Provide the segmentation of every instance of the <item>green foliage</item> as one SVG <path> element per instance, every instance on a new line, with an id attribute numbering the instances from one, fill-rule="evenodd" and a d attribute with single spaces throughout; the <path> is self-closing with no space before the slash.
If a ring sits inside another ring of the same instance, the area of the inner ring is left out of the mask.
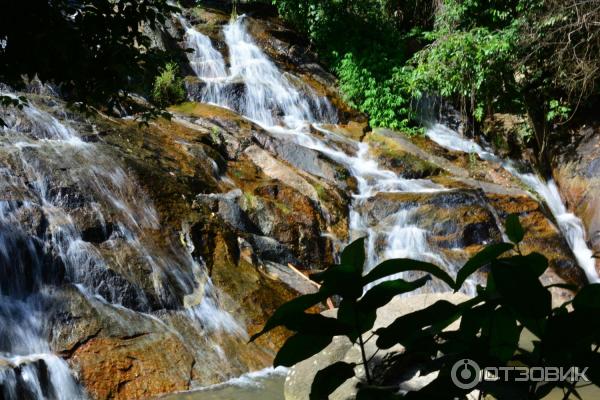
<path id="1" fill-rule="evenodd" d="M 516 31 L 512 28 L 501 32 L 491 31 L 486 28 L 475 28 L 468 31 L 454 31 L 442 29 L 432 33 L 427 37 L 434 39 L 433 43 L 417 54 L 414 59 L 415 67 L 413 75 L 414 85 L 419 91 L 429 93 L 436 93 L 445 98 L 460 98 L 463 112 L 470 112 L 476 120 L 481 121 L 484 116 L 484 109 L 488 106 L 492 106 L 505 98 L 498 95 L 502 88 L 510 88 L 505 84 L 513 79 L 510 68 L 511 59 L 514 55 L 514 48 Z"/>
<path id="2" fill-rule="evenodd" d="M 393 69 L 390 77 L 386 79 L 376 75 L 373 71 L 362 65 L 365 61 L 360 61 L 351 53 L 347 53 L 336 69 L 340 82 L 340 87 L 347 101 L 359 110 L 369 115 L 371 127 L 387 127 L 403 131 L 409 134 L 419 133 L 412 122 L 414 116 L 411 106 L 412 95 L 409 93 L 407 85 L 408 72 L 403 69 Z"/>
<path id="3" fill-rule="evenodd" d="M 185 101 L 186 97 L 186 92 L 182 77 L 178 77 L 179 69 L 176 63 L 170 62 L 166 64 L 166 65 L 155 79 L 152 91 L 152 97 L 155 103 L 163 107 Z"/>
<path id="4" fill-rule="evenodd" d="M 423 95 L 441 97 L 460 108 L 468 130 L 477 134 L 484 119 L 496 112 L 527 115 L 528 122 L 521 129 L 524 144 L 533 147 L 542 164 L 552 126 L 570 121 L 575 113 L 585 108 L 585 99 L 599 94 L 600 71 L 597 67 L 597 55 L 600 50 L 600 25 L 588 22 L 600 19 L 600 10 L 593 1 L 563 0 L 329 0 L 272 0 L 283 17 L 308 36 L 318 52 L 340 79 L 341 89 L 349 103 L 369 116 L 371 125 L 394 128 L 410 134 L 418 133 L 419 120 L 413 108 Z"/>
<path id="5" fill-rule="evenodd" d="M 572 112 L 572 108 L 568 104 L 560 102 L 559 100 L 554 99 L 549 102 L 548 107 L 548 111 L 546 116 L 547 122 L 562 121 L 567 120 Z"/>
<path id="6" fill-rule="evenodd" d="M 492 244 L 470 259 L 459 272 L 455 281 L 445 272 L 433 264 L 405 259 L 387 260 L 365 275 L 363 269 L 365 259 L 364 238 L 352 243 L 343 251 L 340 264 L 311 277 L 323 284 L 317 293 L 302 296 L 280 307 L 253 340 L 277 326 L 284 326 L 297 333 L 284 344 L 275 360 L 275 365 L 290 366 L 320 352 L 338 335 L 344 335 L 360 346 L 365 375 L 364 382 L 358 385 L 357 399 L 400 399 L 465 398 L 472 389 L 461 389 L 452 384 L 450 372 L 457 361 L 465 359 L 475 360 L 481 368 L 514 365 L 544 367 L 588 368 L 587 376 L 596 385 L 600 385 L 600 355 L 596 352 L 600 346 L 600 284 L 588 285 L 581 289 L 572 302 L 552 309 L 550 289 L 542 285 L 540 277 L 548 267 L 547 258 L 537 253 L 525 255 L 515 251 L 525 234 L 517 215 L 510 215 L 506 224 L 507 235 L 513 243 Z M 427 373 L 438 371 L 437 377 L 420 390 L 401 395 L 394 388 L 379 386 L 371 368 L 372 354 L 367 354 L 363 336 L 373 329 L 377 310 L 398 295 L 418 289 L 433 277 L 444 282 L 457 292 L 469 276 L 484 267 L 488 270 L 487 285 L 478 287 L 477 296 L 457 305 L 441 300 L 424 309 L 403 315 L 387 326 L 370 333 L 375 338 L 378 349 L 388 349 L 396 345 L 404 346 L 403 360 L 420 359 L 419 368 Z M 542 399 L 554 388 L 562 389 L 567 399 L 571 393 L 577 396 L 577 382 L 563 381 L 539 383 L 510 379 L 493 382 L 481 382 L 474 388 L 497 399 Z M 310 399 L 325 399 L 339 386 L 355 375 L 356 364 L 337 362 L 317 372 L 311 388 Z M 336 319 L 307 313 L 307 309 L 324 301 L 332 295 L 341 299 Z M 412 281 L 398 279 L 372 284 L 406 271 L 426 272 L 425 277 Z M 535 336 L 533 349 L 522 348 L 519 344 L 526 329 Z M 447 332 L 446 327 L 461 318 L 459 329 Z"/>
<path id="7" fill-rule="evenodd" d="M 379 126 L 402 130 L 410 134 L 420 133 L 415 124 L 415 117 L 411 105 L 413 98 L 408 86 L 409 71 L 403 68 L 410 56 L 407 44 L 407 38 L 415 36 L 414 23 L 426 23 L 432 19 L 431 0 L 410 0 L 406 1 L 390 0 L 309 0 L 300 2 L 293 0 L 273 0 L 281 15 L 303 32 L 307 34 L 316 47 L 321 57 L 328 63 L 339 78 L 341 89 L 347 101 L 361 111 L 369 115 L 371 126 Z M 398 18 L 401 14 L 411 18 Z"/>

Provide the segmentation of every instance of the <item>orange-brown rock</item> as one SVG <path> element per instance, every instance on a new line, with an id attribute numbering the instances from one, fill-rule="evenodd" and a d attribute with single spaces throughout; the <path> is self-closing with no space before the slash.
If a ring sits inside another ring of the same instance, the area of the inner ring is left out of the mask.
<path id="1" fill-rule="evenodd" d="M 72 357 L 71 361 L 76 367 L 82 382 L 91 396 L 96 399 L 109 399 L 122 400 L 145 399 L 161 394 L 189 389 L 194 358 L 174 334 L 162 334 L 150 333 L 141 337 L 125 338 L 104 338 L 92 339 L 77 349 Z"/>

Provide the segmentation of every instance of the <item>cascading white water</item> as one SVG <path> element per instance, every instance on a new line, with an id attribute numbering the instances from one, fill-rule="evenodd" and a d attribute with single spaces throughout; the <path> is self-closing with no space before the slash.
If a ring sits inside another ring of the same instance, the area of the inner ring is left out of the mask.
<path id="1" fill-rule="evenodd" d="M 350 230 L 353 238 L 368 236 L 368 250 L 367 270 L 387 258 L 407 256 L 436 263 L 448 269 L 450 273 L 456 273 L 458 266 L 446 260 L 442 254 L 435 254 L 428 244 L 427 232 L 420 229 L 403 216 L 409 211 L 403 210 L 398 213 L 394 226 L 385 233 L 386 249 L 382 252 L 375 252 L 373 244 L 378 234 L 369 224 L 366 215 L 361 211 L 367 200 L 379 193 L 408 192 L 433 192 L 447 190 L 441 186 L 424 179 L 404 179 L 394 172 L 381 168 L 371 156 L 368 144 L 355 141 L 326 129 L 323 124 L 337 123 L 335 111 L 328 100 L 315 94 L 310 88 L 299 89 L 287 78 L 254 42 L 247 30 L 242 16 L 229 23 L 224 30 L 231 66 L 227 77 L 219 77 L 219 91 L 208 90 L 200 100 L 233 109 L 280 138 L 291 140 L 302 146 L 319 152 L 346 167 L 357 180 L 358 186 L 350 212 Z M 186 28 L 187 43 L 192 49 L 200 42 L 203 48 L 189 55 L 193 65 L 201 65 L 206 61 L 215 58 L 210 40 L 199 32 Z M 245 92 L 236 100 L 228 95 L 227 84 L 223 82 L 243 84 Z M 214 78 L 210 71 L 206 73 L 201 72 L 198 77 L 209 84 Z M 310 129 L 317 130 L 325 139 L 313 134 Z M 431 287 L 427 290 L 445 290 Z M 347 146 L 355 149 L 348 153 Z"/>
<path id="2" fill-rule="evenodd" d="M 130 309 L 152 320 L 159 319 L 147 313 L 156 308 L 179 309 L 177 298 L 185 295 L 183 313 L 202 330 L 223 331 L 243 337 L 245 332 L 231 316 L 220 309 L 215 291 L 200 260 L 192 258 L 193 249 L 186 227 L 181 228 L 189 248 L 159 246 L 148 232 L 160 230 L 158 215 L 151 202 L 140 188 L 112 158 L 106 156 L 93 144 L 82 141 L 75 130 L 31 102 L 20 111 L 13 110 L 2 117 L 8 126 L 0 129 L 0 187 L 4 196 L 0 201 L 0 275 L 4 278 L 0 283 L 0 397 L 7 400 L 52 398 L 69 400 L 83 398 L 84 394 L 71 374 L 65 361 L 53 354 L 47 339 L 47 308 L 53 302 L 47 290 L 56 284 L 73 284 L 93 305 L 98 301 L 116 309 Z M 151 280 L 156 298 L 151 299 L 140 286 L 113 275 L 110 269 L 118 265 L 128 269 L 127 262 L 116 255 L 124 248 L 149 267 Z M 97 247 L 85 239 L 77 213 L 85 205 L 89 206 L 89 215 L 97 218 L 105 236 L 103 245 L 109 252 L 101 253 Z M 30 223 L 39 215 L 43 232 Z"/>
<path id="3" fill-rule="evenodd" d="M 196 74 L 205 84 L 200 101 L 232 109 L 248 118 L 265 126 L 274 126 L 283 125 L 289 128 L 297 128 L 313 122 L 335 122 L 336 117 L 332 106 L 326 99 L 311 92 L 302 92 L 285 76 L 254 42 L 244 25 L 245 16 L 241 16 L 228 24 L 224 30 L 225 41 L 229 51 L 230 68 L 227 70 L 224 58 L 213 46 L 210 38 L 195 30 L 191 26 L 183 17 L 179 18 L 185 30 L 186 45 L 195 51 L 187 55 Z M 243 86 L 243 95 L 238 92 L 236 86 Z"/>
<path id="4" fill-rule="evenodd" d="M 562 200 L 556 183 L 551 179 L 545 183 L 537 174 L 520 172 L 511 160 L 502 160 L 492 152 L 483 148 L 472 140 L 464 138 L 458 133 L 441 124 L 435 124 L 426 131 L 426 135 L 441 146 L 452 150 L 478 154 L 484 160 L 498 163 L 527 186 L 547 204 L 557 223 L 559 228 L 576 258 L 579 265 L 585 273 L 589 282 L 600 282 L 600 278 L 596 269 L 592 251 L 587 245 L 582 221 L 574 214 L 569 212 Z"/>

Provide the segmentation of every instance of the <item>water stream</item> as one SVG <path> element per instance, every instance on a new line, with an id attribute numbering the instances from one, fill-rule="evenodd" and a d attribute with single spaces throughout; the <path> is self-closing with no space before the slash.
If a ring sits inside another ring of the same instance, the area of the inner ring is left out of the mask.
<path id="1" fill-rule="evenodd" d="M 426 134 L 429 138 L 443 147 L 451 150 L 477 154 L 481 159 L 499 164 L 529 188 L 532 194 L 536 195 L 545 202 L 553 215 L 563 235 L 577 260 L 579 265 L 585 273 L 589 282 L 600 282 L 599 276 L 595 266 L 596 262 L 592 251 L 587 244 L 585 232 L 582 221 L 574 214 L 569 212 L 562 200 L 557 186 L 553 178 L 545 182 L 538 174 L 520 172 L 514 161 L 510 160 L 504 160 L 497 156 L 490 150 L 484 148 L 470 139 L 464 138 L 457 132 L 441 124 L 435 124 L 427 130 Z"/>
<path id="2" fill-rule="evenodd" d="M 367 236 L 368 270 L 385 259 L 392 258 L 409 257 L 433 262 L 448 269 L 451 274 L 455 274 L 458 267 L 430 248 L 428 241 L 428 232 L 419 228 L 410 210 L 401 210 L 395 217 L 395 223 L 385 232 L 378 231 L 368 223 L 366 214 L 362 211 L 366 201 L 379 193 L 405 193 L 446 191 L 444 187 L 425 179 L 405 179 L 394 172 L 382 168 L 370 154 L 369 145 L 337 134 L 324 126 L 338 122 L 335 111 L 327 99 L 319 96 L 308 87 L 298 88 L 276 66 L 254 42 L 245 25 L 245 17 L 241 16 L 228 24 L 224 29 L 225 40 L 229 53 L 230 67 L 226 66 L 224 57 L 218 57 L 210 40 L 200 32 L 194 30 L 185 21 L 187 45 L 195 51 L 188 54 L 192 65 L 210 65 L 210 68 L 195 68 L 198 77 L 207 84 L 200 100 L 232 109 L 280 138 L 293 141 L 301 146 L 317 151 L 344 166 L 356 178 L 358 185 L 350 211 L 350 231 L 353 238 Z M 375 252 L 375 243 L 382 233 L 385 237 L 386 247 L 384 251 Z M 230 86 L 243 84 L 243 94 L 232 98 Z M 426 290 L 444 290 L 443 284 Z"/>
<path id="3" fill-rule="evenodd" d="M 161 229 L 157 211 L 138 183 L 98 144 L 86 142 L 63 107 L 32 100 L 24 109 L 0 115 L 8 125 L 0 130 L 0 187 L 4 197 L 0 199 L 0 276 L 11 278 L 0 281 L 0 398 L 11 400 L 25 397 L 35 399 L 52 398 L 69 400 L 85 397 L 64 360 L 52 353 L 47 338 L 50 324 L 45 313 L 53 300 L 52 285 L 71 285 L 93 307 L 108 307 L 118 313 L 132 313 L 177 334 L 176 329 L 153 313 L 156 309 L 177 312 L 203 329 L 244 337 L 245 329 L 220 307 L 218 290 L 213 286 L 204 268 L 203 260 L 194 258 L 188 227 L 181 226 L 182 245 L 157 234 Z M 247 30 L 244 15 L 232 21 L 224 28 L 229 64 L 208 38 L 196 30 L 180 15 L 187 45 L 194 51 L 188 54 L 191 67 L 204 83 L 200 101 L 228 108 L 253 121 L 280 140 L 287 140 L 320 153 L 346 167 L 358 183 L 351 205 L 349 223 L 352 238 L 367 236 L 368 269 L 387 258 L 409 257 L 434 262 L 454 275 L 459 267 L 430 245 L 427 231 L 420 227 L 414 209 L 402 209 L 392 216 L 387 227 L 373 226 L 364 211 L 367 202 L 380 193 L 431 193 L 447 191 L 444 187 L 426 179 L 406 179 L 380 166 L 372 156 L 368 145 L 339 134 L 326 126 L 337 123 L 336 111 L 328 100 L 282 73 L 256 44 Z M 509 162 L 504 166 L 545 199 L 580 264 L 592 281 L 597 280 L 580 220 L 566 211 L 554 182 L 544 183 L 536 175 L 519 173 Z M 431 139 L 451 149 L 478 153 L 482 158 L 501 162 L 494 154 L 440 126 L 427 131 Z M 112 270 L 127 271 L 133 258 L 149 268 L 150 284 L 120 278 Z M 103 250 L 91 240 L 86 229 L 86 218 L 95 219 Z M 280 389 L 281 379 L 266 381 L 275 391 Z M 227 390 L 243 381 L 235 381 L 219 389 Z M 125 249 L 130 258 L 114 256 Z M 441 286 L 431 286 L 426 290 L 446 290 Z M 215 343 L 212 348 L 218 355 L 223 353 Z M 375 250 L 383 239 L 384 250 Z M 250 380 L 262 377 L 249 374 Z M 209 390 L 204 398 L 213 398 Z"/>
<path id="4" fill-rule="evenodd" d="M 66 113 L 61 114 L 61 121 L 31 100 L 21 111 L 13 110 L 2 117 L 8 125 L 0 130 L 0 186 L 3 196 L 0 200 L 0 275 L 6 278 L 0 284 L 0 397 L 7 400 L 52 398 L 69 400 L 85 397 L 70 372 L 67 363 L 52 353 L 47 338 L 51 326 L 47 313 L 53 302 L 53 285 L 71 284 L 93 306 L 98 304 L 134 313 L 155 323 L 160 320 L 149 313 L 157 309 L 179 310 L 182 296 L 185 308 L 180 311 L 203 326 L 237 335 L 246 333 L 230 315 L 219 309 L 217 297 L 200 261 L 191 256 L 193 249 L 157 243 L 152 233 L 160 229 L 157 211 L 136 182 L 95 144 L 82 141 L 77 130 L 70 126 Z M 128 281 L 112 273 L 113 269 L 128 271 L 133 260 L 138 260 L 149 269 L 150 287 L 143 288 L 134 278 Z M 95 232 L 106 251 L 101 251 L 86 231 L 86 219 L 94 219 L 102 232 Z M 117 256 L 121 252 L 132 255 L 128 260 Z"/>

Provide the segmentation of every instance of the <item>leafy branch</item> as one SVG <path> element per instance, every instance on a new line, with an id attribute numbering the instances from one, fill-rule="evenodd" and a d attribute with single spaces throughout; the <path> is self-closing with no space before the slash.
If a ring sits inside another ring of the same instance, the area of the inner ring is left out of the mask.
<path id="1" fill-rule="evenodd" d="M 451 369 L 458 360 L 471 359 L 483 368 L 514 365 L 588 368 L 587 377 L 597 386 L 600 382 L 600 358 L 596 351 L 600 342 L 600 284 L 582 287 L 572 301 L 552 309 L 550 288 L 542 285 L 540 277 L 548 267 L 548 260 L 539 253 L 522 254 L 519 244 L 526 235 L 517 215 L 510 215 L 506 223 L 506 233 L 512 243 L 492 243 L 470 259 L 458 273 L 455 281 L 443 270 L 433 264 L 407 259 L 387 260 L 365 274 L 363 268 L 365 260 L 364 238 L 353 242 L 342 252 L 340 264 L 310 277 L 322 285 L 317 293 L 301 296 L 281 306 L 267 322 L 262 331 L 253 336 L 254 340 L 277 326 L 283 326 L 294 332 L 277 354 L 274 364 L 289 367 L 318 353 L 330 344 L 335 336 L 343 335 L 360 348 L 364 377 L 356 375 L 357 363 L 337 362 L 317 372 L 311 387 L 310 400 L 325 399 L 347 380 L 356 376 L 362 381 L 357 388 L 357 399 L 398 399 L 464 398 L 474 389 L 499 399 L 527 398 L 541 399 L 554 389 L 564 388 L 566 394 L 579 396 L 577 382 L 559 381 L 540 384 L 512 379 L 490 382 L 480 382 L 473 389 L 462 389 L 451 383 Z M 423 309 L 399 317 L 388 326 L 373 330 L 377 310 L 387 304 L 396 296 L 422 288 L 432 279 L 442 280 L 454 291 L 460 290 L 465 281 L 483 267 L 487 270 L 487 285 L 478 287 L 477 296 L 458 305 L 441 300 Z M 378 386 L 381 377 L 373 375 L 372 365 L 379 351 L 389 349 L 397 345 L 402 345 L 404 360 L 420 359 L 419 369 L 426 374 L 435 372 L 438 376 L 420 390 L 401 395 L 397 394 L 397 386 Z M 307 313 L 308 309 L 324 301 L 333 295 L 341 298 L 336 318 Z M 535 336 L 533 351 L 518 346 L 526 329 Z M 411 281 L 393 278 L 404 272 L 424 272 L 424 277 Z M 366 342 L 376 337 L 377 350 L 372 355 L 367 355 Z M 448 327 L 460 319 L 460 327 L 450 332 Z M 365 341 L 362 336 L 370 332 L 370 336 Z M 559 286 L 576 290 L 566 284 Z"/>

